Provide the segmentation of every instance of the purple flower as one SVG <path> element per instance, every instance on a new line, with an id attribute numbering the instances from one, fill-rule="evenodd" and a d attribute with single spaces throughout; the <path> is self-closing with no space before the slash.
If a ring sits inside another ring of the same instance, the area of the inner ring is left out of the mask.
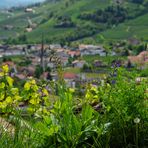
<path id="1" fill-rule="evenodd" d="M 111 83 L 111 84 L 115 84 L 116 82 L 116 80 L 112 80 Z"/>

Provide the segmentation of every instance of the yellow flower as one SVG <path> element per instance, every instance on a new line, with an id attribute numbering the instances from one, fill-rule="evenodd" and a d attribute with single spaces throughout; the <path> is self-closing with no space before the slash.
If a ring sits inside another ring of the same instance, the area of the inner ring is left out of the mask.
<path id="1" fill-rule="evenodd" d="M 38 86 L 37 85 L 33 85 L 32 88 L 35 92 L 36 91 L 38 90 Z"/>
<path id="2" fill-rule="evenodd" d="M 31 85 L 30 84 L 29 82 L 26 82 L 24 86 L 25 91 L 26 90 L 30 90 Z"/>
<path id="3" fill-rule="evenodd" d="M 39 99 L 37 94 L 33 96 L 33 97 L 29 102 L 34 105 L 36 105 L 40 103 L 40 99 Z"/>
<path id="4" fill-rule="evenodd" d="M 3 77 L 4 76 L 4 72 L 0 72 L 0 77 Z"/>
<path id="5" fill-rule="evenodd" d="M 42 91 L 44 95 L 48 96 L 48 91 L 44 88 Z"/>
<path id="6" fill-rule="evenodd" d="M 13 101 L 11 97 L 9 95 L 6 99 L 6 103 L 11 104 Z"/>
<path id="7" fill-rule="evenodd" d="M 86 95 L 85 96 L 86 99 L 91 99 L 92 95 L 90 92 L 91 91 L 87 91 Z"/>
<path id="8" fill-rule="evenodd" d="M 0 102 L 0 108 L 4 109 L 5 108 L 7 107 L 7 103 L 4 101 L 5 102 Z"/>
<path id="9" fill-rule="evenodd" d="M 3 65 L 2 68 L 3 72 L 8 73 L 9 69 L 8 65 Z"/>
<path id="10" fill-rule="evenodd" d="M 0 84 L 0 88 L 3 88 L 1 89 L 5 88 L 5 83 L 3 82 L 1 83 Z"/>
<path id="11" fill-rule="evenodd" d="M 98 93 L 98 91 L 96 87 L 92 86 L 91 87 L 91 91 L 93 91 L 97 93 Z"/>
<path id="12" fill-rule="evenodd" d="M 34 79 L 29 82 L 33 85 L 37 84 L 36 83 L 36 81 Z"/>
<path id="13" fill-rule="evenodd" d="M 93 98 L 95 99 L 99 99 L 100 98 L 96 95 L 95 94 Z"/>
<path id="14" fill-rule="evenodd" d="M 14 81 L 11 77 L 7 76 L 6 79 L 10 87 L 14 86 L 13 85 L 13 81 Z"/>
<path id="15" fill-rule="evenodd" d="M 12 88 L 11 91 L 13 95 L 19 94 L 17 93 L 19 92 L 18 88 Z"/>
<path id="16" fill-rule="evenodd" d="M 29 102 L 34 105 L 38 104 L 37 103 L 36 99 L 31 99 Z"/>
<path id="17" fill-rule="evenodd" d="M 13 97 L 15 98 L 15 100 L 21 101 L 22 97 L 21 97 L 17 95 L 18 96 Z"/>
<path id="18" fill-rule="evenodd" d="M 5 94 L 3 93 L 4 94 L 0 94 L 0 101 L 4 99 L 5 98 Z"/>

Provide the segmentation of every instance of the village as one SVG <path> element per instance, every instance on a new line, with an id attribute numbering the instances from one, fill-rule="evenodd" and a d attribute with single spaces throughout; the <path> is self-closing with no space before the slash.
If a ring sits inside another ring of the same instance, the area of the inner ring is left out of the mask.
<path id="1" fill-rule="evenodd" d="M 144 148 L 148 147 L 148 26 L 148 0 L 1 0 L 0 3 L 0 138 L 0 148 L 71 148 Z"/>
<path id="2" fill-rule="evenodd" d="M 63 69 L 63 77 L 68 87 L 75 88 L 82 84 L 90 83 L 96 85 L 100 84 L 106 78 L 106 74 L 110 72 L 110 67 L 113 67 L 114 65 L 118 65 L 130 68 L 137 66 L 140 69 L 146 69 L 148 65 L 148 51 L 143 51 L 136 56 L 128 56 L 123 58 L 123 56 L 119 56 L 115 51 L 111 51 L 109 56 L 106 52 L 106 50 L 103 46 L 89 45 L 80 44 L 78 48 L 72 48 L 65 46 L 63 47 L 59 44 L 50 44 L 52 45 L 44 44 L 38 44 L 36 45 L 0 45 L 0 53 L 1 63 L 8 65 L 11 72 L 11 76 L 16 78 L 21 81 L 26 79 L 29 77 L 33 77 L 37 78 L 41 80 L 50 81 L 50 80 L 54 81 L 58 81 L 58 69 L 61 68 Z M 106 61 L 103 59 L 107 59 Z"/>

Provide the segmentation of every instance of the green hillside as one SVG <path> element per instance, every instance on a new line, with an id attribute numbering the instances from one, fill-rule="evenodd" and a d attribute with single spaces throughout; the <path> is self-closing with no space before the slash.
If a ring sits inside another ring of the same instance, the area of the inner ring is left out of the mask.
<path id="1" fill-rule="evenodd" d="M 36 5 L 31 7 L 34 11 L 33 13 L 25 12 L 25 8 L 15 9 L 9 13 L 0 12 L 0 39 L 7 39 L 8 44 L 12 42 L 18 43 L 22 42 L 25 37 L 25 42 L 34 43 L 40 42 L 43 33 L 46 41 L 47 42 L 59 42 L 61 43 L 85 41 L 101 42 L 105 40 L 117 40 L 126 39 L 130 37 L 136 37 L 140 39 L 147 40 L 148 38 L 148 32 L 147 25 L 148 19 L 147 8 L 148 4 L 147 0 L 138 0 L 138 2 L 135 0 L 125 0 L 127 1 L 119 0 L 117 3 L 116 0 L 54 0 L 50 0 L 40 5 Z M 34 28 L 31 32 L 27 32 L 26 29 L 28 27 Z M 35 27 L 30 26 L 33 24 Z M 31 20 L 31 25 L 29 24 Z"/>
<path id="2" fill-rule="evenodd" d="M 101 38 L 101 35 L 104 37 L 104 39 L 111 40 L 115 40 L 131 38 L 133 37 L 141 39 L 148 41 L 148 14 L 144 14 L 146 15 L 143 15 L 133 20 L 128 21 L 114 28 L 107 30 L 103 32 L 99 35 L 95 36 L 98 37 L 100 40 Z"/>

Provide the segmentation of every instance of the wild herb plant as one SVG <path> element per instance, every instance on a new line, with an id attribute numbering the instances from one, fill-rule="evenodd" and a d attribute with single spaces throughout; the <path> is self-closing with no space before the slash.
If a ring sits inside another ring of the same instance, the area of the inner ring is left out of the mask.
<path id="1" fill-rule="evenodd" d="M 61 80 L 52 86 L 56 86 L 56 91 L 57 98 L 51 101 L 51 95 L 47 88 L 46 84 L 42 84 L 31 78 L 27 80 L 23 88 L 16 88 L 13 84 L 15 83 L 9 75 L 9 71 L 8 66 L 4 65 L 0 74 L 1 77 L 0 82 L 0 97 L 1 101 L 0 103 L 1 117 L 4 122 L 8 123 L 9 126 L 4 126 L 1 123 L 1 131 L 0 147 L 61 147 L 65 148 L 74 147 L 91 147 L 93 148 L 98 147 L 102 148 L 107 147 L 144 147 L 148 146 L 148 109 L 148 83 L 147 78 L 137 82 L 135 78 L 139 77 L 134 73 L 121 68 L 114 68 L 110 76 L 105 79 L 105 82 L 96 87 L 90 84 L 85 88 L 85 92 L 80 97 L 75 95 L 76 90 L 66 87 L 61 75 Z M 19 105 L 23 103 L 26 105 L 23 108 Z M 24 118 L 23 110 L 25 110 L 26 114 Z"/>

